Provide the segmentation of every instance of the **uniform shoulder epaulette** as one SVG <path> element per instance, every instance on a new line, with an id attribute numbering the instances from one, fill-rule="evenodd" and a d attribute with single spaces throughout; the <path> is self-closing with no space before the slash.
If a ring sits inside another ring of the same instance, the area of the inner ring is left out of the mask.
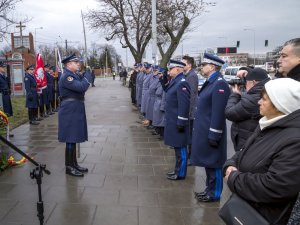
<path id="1" fill-rule="evenodd" d="M 223 78 L 219 77 L 218 80 L 223 80 Z"/>
<path id="2" fill-rule="evenodd" d="M 182 78 L 181 81 L 185 81 L 185 78 Z"/>

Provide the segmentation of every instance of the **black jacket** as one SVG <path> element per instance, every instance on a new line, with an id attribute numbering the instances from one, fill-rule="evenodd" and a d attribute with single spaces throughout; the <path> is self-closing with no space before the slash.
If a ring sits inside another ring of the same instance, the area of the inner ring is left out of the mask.
<path id="1" fill-rule="evenodd" d="M 241 94 L 232 93 L 230 96 L 225 109 L 225 114 L 227 119 L 233 122 L 231 128 L 231 139 L 233 143 L 235 151 L 239 151 L 242 148 L 246 141 L 251 135 L 257 126 L 258 124 L 258 120 L 261 118 L 259 110 L 259 106 L 258 102 L 260 98 L 260 95 L 265 83 L 271 79 L 268 78 L 258 83 L 250 89 L 247 93 L 240 95 Z"/>
<path id="2" fill-rule="evenodd" d="M 287 224 L 290 214 L 300 189 L 300 178 L 299 174 L 300 168 L 300 109 L 294 112 L 262 130 L 258 127 L 253 134 L 247 141 L 243 149 L 235 154 L 232 158 L 226 161 L 223 168 L 224 175 L 227 167 L 231 165 L 237 167 L 238 171 L 232 172 L 229 177 L 227 182 L 228 186 L 232 192 L 236 193 L 247 201 L 272 224 L 280 225 Z"/>
<path id="3" fill-rule="evenodd" d="M 295 80 L 300 81 L 300 64 L 298 65 L 291 70 L 287 75 L 287 77 L 291 78 Z"/>

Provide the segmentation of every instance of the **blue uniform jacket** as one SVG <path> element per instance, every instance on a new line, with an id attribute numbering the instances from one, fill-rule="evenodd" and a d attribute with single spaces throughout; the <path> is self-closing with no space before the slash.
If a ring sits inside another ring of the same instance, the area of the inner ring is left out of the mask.
<path id="1" fill-rule="evenodd" d="M 160 86 L 161 86 L 159 79 L 157 75 L 150 75 L 152 76 L 152 80 L 151 78 L 149 88 L 148 95 L 149 95 L 147 104 L 146 109 L 146 118 L 149 120 L 153 121 L 153 111 L 155 99 L 155 95 L 156 89 Z"/>
<path id="2" fill-rule="evenodd" d="M 88 140 L 87 124 L 86 117 L 84 99 L 85 92 L 86 92 L 90 85 L 91 79 L 91 73 L 86 73 L 83 75 L 79 75 L 74 73 L 67 69 L 64 69 L 64 72 L 59 81 L 59 86 L 60 94 L 62 101 L 59 109 L 58 120 L 58 138 L 60 142 L 73 143 L 80 143 Z"/>
<path id="3" fill-rule="evenodd" d="M 170 146 L 177 147 L 185 147 L 188 143 L 189 132 L 188 125 L 189 118 L 190 96 L 190 87 L 185 78 L 184 74 L 180 73 L 174 78 L 173 78 L 165 89 L 166 93 L 165 121 L 166 119 L 164 134 L 164 140 L 165 144 Z M 177 129 L 177 125 L 186 127 L 184 133 L 179 133 Z"/>
<path id="4" fill-rule="evenodd" d="M 26 94 L 26 107 L 29 108 L 38 108 L 39 104 L 39 102 L 37 90 L 37 85 L 36 81 L 34 77 L 34 75 L 29 75 L 31 74 L 26 73 L 24 79 Z"/>
<path id="5" fill-rule="evenodd" d="M 165 118 L 165 112 L 164 101 L 163 96 L 165 96 L 165 92 L 164 92 L 162 87 L 160 83 L 159 82 L 158 87 L 155 92 L 155 99 L 153 107 L 153 118 L 152 125 L 158 127 L 163 127 L 165 126 L 164 122 Z"/>
<path id="6" fill-rule="evenodd" d="M 46 72 L 47 82 L 48 100 L 49 104 L 52 100 L 53 102 L 54 96 L 54 91 L 53 93 L 54 85 L 54 79 L 52 75 L 50 73 Z"/>
<path id="7" fill-rule="evenodd" d="M 12 116 L 13 114 L 12 106 L 11 102 L 9 86 L 8 79 L 4 74 L 0 74 L 0 91 L 2 94 L 3 110 L 7 115 L 8 116 Z"/>
<path id="8" fill-rule="evenodd" d="M 215 72 L 204 84 L 199 93 L 194 123 L 193 123 L 192 146 L 191 160 L 193 165 L 211 168 L 221 168 L 227 158 L 227 141 L 226 128 L 225 109 L 230 93 L 229 87 L 227 83 L 219 72 Z M 209 146 L 208 139 L 216 140 L 219 144 L 217 148 Z"/>

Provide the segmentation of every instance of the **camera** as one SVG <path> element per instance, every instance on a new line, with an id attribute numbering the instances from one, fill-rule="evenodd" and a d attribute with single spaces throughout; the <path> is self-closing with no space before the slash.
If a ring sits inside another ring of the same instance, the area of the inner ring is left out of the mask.
<path id="1" fill-rule="evenodd" d="M 228 81 L 228 84 L 232 86 L 236 85 L 241 86 L 245 86 L 246 82 L 246 80 L 243 76 L 242 78 L 235 78 Z"/>

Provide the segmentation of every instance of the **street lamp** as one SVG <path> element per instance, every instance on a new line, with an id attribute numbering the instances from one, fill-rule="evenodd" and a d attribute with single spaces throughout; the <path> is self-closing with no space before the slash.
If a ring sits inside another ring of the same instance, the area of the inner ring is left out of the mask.
<path id="1" fill-rule="evenodd" d="M 254 67 L 256 64 L 256 60 L 255 45 L 255 29 L 253 29 L 245 28 L 244 31 L 252 31 L 253 32 L 253 36 L 254 50 L 254 57 L 253 55 L 254 61 Z"/>
<path id="2" fill-rule="evenodd" d="M 36 30 L 39 29 L 43 29 L 43 27 L 39 27 L 34 29 L 35 31 L 35 49 L 37 49 L 36 40 L 37 39 L 36 36 Z"/>

